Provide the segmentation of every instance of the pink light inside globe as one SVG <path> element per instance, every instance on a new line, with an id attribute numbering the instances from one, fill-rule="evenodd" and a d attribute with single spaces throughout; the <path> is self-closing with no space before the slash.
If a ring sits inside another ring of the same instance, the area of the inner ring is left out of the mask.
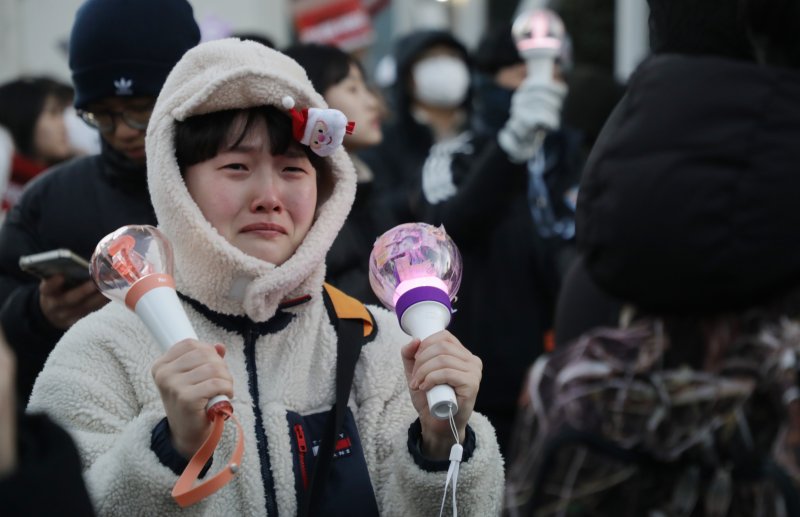
<path id="1" fill-rule="evenodd" d="M 534 9 L 522 13 L 515 20 L 512 27 L 512 33 L 518 49 L 523 58 L 527 50 L 546 49 L 559 50 L 565 37 L 565 27 L 560 17 L 554 12 L 548 9 Z"/>
<path id="2" fill-rule="evenodd" d="M 435 287 L 445 292 L 450 299 L 454 299 L 461 282 L 462 266 L 461 256 L 455 244 L 442 227 L 437 227 L 424 223 L 407 223 L 393 228 L 382 235 L 376 241 L 370 256 L 369 271 L 369 279 L 372 289 L 387 308 L 394 310 L 398 298 L 407 291 L 416 287 Z"/>

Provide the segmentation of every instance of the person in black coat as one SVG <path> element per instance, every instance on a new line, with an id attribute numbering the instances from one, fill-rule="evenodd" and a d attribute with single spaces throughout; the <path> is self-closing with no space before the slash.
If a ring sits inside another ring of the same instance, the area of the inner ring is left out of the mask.
<path id="1" fill-rule="evenodd" d="M 546 508 L 559 508 L 569 515 L 646 515 L 673 508 L 685 515 L 799 515 L 800 405 L 798 401 L 798 316 L 800 312 L 800 213 L 796 208 L 800 192 L 800 146 L 800 42 L 788 35 L 800 22 L 800 4 L 792 0 L 650 0 L 653 55 L 644 60 L 631 77 L 626 94 L 603 129 L 585 167 L 577 209 L 577 242 L 581 254 L 562 293 L 557 331 L 566 346 L 535 367 L 529 407 L 519 422 L 517 453 L 507 478 L 507 515 L 537 515 Z M 607 338 L 608 347 L 638 343 L 626 357 L 604 354 L 594 345 Z M 720 402 L 737 380 L 749 385 L 740 403 Z M 650 345 L 629 339 L 642 330 L 651 342 L 665 343 L 661 351 L 638 355 Z M 606 421 L 592 417 L 589 407 L 601 412 L 612 404 L 621 410 Z M 652 388 L 661 410 L 634 391 L 634 385 Z M 622 466 L 627 474 L 618 477 L 611 466 L 592 480 L 593 465 Z M 709 414 L 727 405 L 732 415 L 706 425 Z M 563 394 L 589 386 L 596 400 Z M 681 383 L 700 378 L 713 380 L 714 389 Z M 701 409 L 681 410 L 681 403 L 704 401 Z M 568 414 L 572 426 L 559 427 L 558 414 Z M 702 473 L 687 484 L 683 469 Z M 631 424 L 638 414 L 648 416 L 647 424 Z M 677 442 L 683 445 L 678 454 L 666 451 Z M 669 428 L 680 429 L 679 440 Z"/>
<path id="2" fill-rule="evenodd" d="M 556 318 L 557 346 L 561 346 L 596 326 L 617 326 L 623 304 L 635 299 L 637 307 L 652 312 L 691 313 L 739 309 L 774 295 L 783 287 L 791 287 L 800 253 L 767 236 L 795 226 L 794 210 L 784 211 L 781 201 L 793 195 L 794 169 L 798 159 L 798 98 L 796 87 L 798 44 L 784 33 L 800 17 L 798 4 L 787 0 L 745 1 L 650 0 L 651 54 L 630 78 L 628 90 L 601 134 L 585 167 L 577 213 L 579 257 L 563 288 Z M 760 244 L 747 239 L 760 234 L 765 236 Z M 788 234 L 784 243 L 795 242 Z"/>
<path id="3" fill-rule="evenodd" d="M 17 356 L 19 368 L 17 379 L 20 398 L 26 402 L 34 381 L 49 353 L 64 331 L 79 319 L 108 302 L 89 279 L 76 287 L 66 287 L 61 274 L 40 280 L 21 270 L 17 264 L 22 256 L 64 247 L 88 259 L 99 240 L 108 233 L 126 224 L 156 224 L 147 189 L 144 144 L 145 130 L 154 101 L 168 73 L 184 52 L 199 42 L 200 34 L 190 5 L 184 0 L 126 2 L 121 0 L 88 0 L 77 11 L 68 52 L 76 94 L 75 105 L 85 121 L 99 130 L 102 138 L 102 154 L 73 160 L 40 175 L 28 186 L 18 204 L 8 214 L 0 231 L 0 321 Z"/>

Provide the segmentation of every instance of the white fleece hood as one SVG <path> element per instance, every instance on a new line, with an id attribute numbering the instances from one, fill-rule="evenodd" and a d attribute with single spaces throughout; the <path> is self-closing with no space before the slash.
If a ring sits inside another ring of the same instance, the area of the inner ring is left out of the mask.
<path id="1" fill-rule="evenodd" d="M 325 273 L 324 258 L 350 210 L 355 194 L 356 177 L 352 163 L 342 147 L 327 159 L 333 176 L 331 195 L 319 204 L 315 220 L 308 233 L 292 257 L 279 266 L 245 254 L 222 237 L 205 218 L 187 190 L 176 160 L 174 143 L 175 123 L 191 116 L 222 110 L 270 105 L 283 109 L 282 100 L 287 95 L 295 99 L 298 107 L 327 108 L 324 100 L 313 88 L 302 67 L 289 57 L 255 42 L 226 39 L 201 44 L 187 52 L 170 73 L 158 98 L 147 130 L 146 147 L 149 190 L 160 228 L 171 241 L 175 256 L 175 275 L 178 290 L 218 312 L 237 315 L 245 314 L 255 321 L 265 321 L 273 315 L 281 301 L 306 294 L 316 294 L 321 288 Z"/>

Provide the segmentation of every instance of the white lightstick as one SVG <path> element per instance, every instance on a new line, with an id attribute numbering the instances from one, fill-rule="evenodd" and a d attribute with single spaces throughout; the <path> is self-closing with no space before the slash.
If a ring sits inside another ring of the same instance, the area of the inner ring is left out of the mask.
<path id="1" fill-rule="evenodd" d="M 376 240 L 370 258 L 370 271 L 369 278 L 372 289 L 385 306 L 396 313 L 402 329 L 412 337 L 423 339 L 446 328 L 449 323 L 452 311 L 451 302 L 460 286 L 462 265 L 459 251 L 442 226 L 438 228 L 424 223 L 407 223 L 389 230 Z M 454 389 L 447 385 L 438 385 L 426 392 L 430 411 L 436 418 L 445 419 L 459 411 Z"/>
<path id="2" fill-rule="evenodd" d="M 521 57 L 525 60 L 528 70 L 528 77 L 540 82 L 548 82 L 552 79 L 555 58 L 564 53 L 567 37 L 563 22 L 557 14 L 549 9 L 538 8 L 524 12 L 517 17 L 512 26 L 512 34 Z"/>
<path id="3" fill-rule="evenodd" d="M 97 245 L 90 263 L 90 273 L 99 290 L 108 298 L 123 303 L 140 317 L 164 351 L 183 339 L 198 339 L 196 334 L 178 298 L 172 273 L 173 267 L 173 253 L 168 240 L 160 231 L 150 225 L 132 225 L 122 227 L 103 238 Z M 233 407 L 227 395 L 218 395 L 207 401 L 206 412 L 212 424 L 212 430 L 206 440 L 194 455 L 173 488 L 172 496 L 181 507 L 187 507 L 211 495 L 231 481 L 238 471 L 242 460 L 244 447 L 243 429 L 233 414 Z M 237 441 L 229 463 L 221 471 L 195 485 L 201 471 L 214 452 L 222 436 L 224 423 L 229 417 L 237 427 Z"/>
<path id="4" fill-rule="evenodd" d="M 131 225 L 122 227 L 103 238 L 97 245 L 90 263 L 90 273 L 99 290 L 108 298 L 123 303 L 140 317 L 164 351 L 183 339 L 198 339 L 177 296 L 173 275 L 173 253 L 168 240 L 158 229 L 148 225 Z M 207 412 L 226 406 L 232 411 L 230 400 L 224 395 L 218 395 L 209 400 L 206 407 Z"/>

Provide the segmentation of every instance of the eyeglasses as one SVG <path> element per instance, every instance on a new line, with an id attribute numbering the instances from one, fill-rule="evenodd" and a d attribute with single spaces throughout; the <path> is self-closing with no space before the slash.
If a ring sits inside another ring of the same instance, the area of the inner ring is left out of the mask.
<path id="1" fill-rule="evenodd" d="M 79 110 L 78 113 L 82 120 L 90 126 L 95 128 L 104 133 L 108 133 L 113 132 L 116 128 L 117 117 L 121 118 L 124 123 L 133 129 L 140 130 L 146 130 L 152 111 L 154 105 L 149 105 L 144 107 L 128 108 L 118 111 L 105 110 L 101 111 L 89 111 Z"/>

